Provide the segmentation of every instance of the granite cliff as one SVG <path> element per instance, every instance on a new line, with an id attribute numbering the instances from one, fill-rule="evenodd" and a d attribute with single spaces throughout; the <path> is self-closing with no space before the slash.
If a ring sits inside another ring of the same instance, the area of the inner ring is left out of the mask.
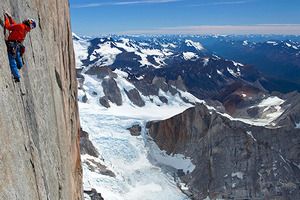
<path id="1" fill-rule="evenodd" d="M 166 150 L 168 154 L 181 154 L 191 158 L 193 163 L 196 167 L 193 171 L 185 174 L 179 174 L 182 181 L 186 183 L 190 190 L 192 199 L 203 199 L 207 197 L 213 199 L 300 199 L 299 187 L 300 173 L 299 164 L 300 164 L 299 155 L 300 130 L 297 125 L 299 115 L 295 113 L 284 113 L 281 117 L 287 117 L 286 121 L 291 121 L 283 126 L 266 127 L 246 124 L 240 121 L 234 121 L 217 113 L 213 110 L 209 110 L 204 104 L 198 104 L 194 107 L 189 109 L 182 113 L 164 121 L 158 121 L 148 122 L 149 134 L 162 150 Z M 282 118 L 277 125 L 281 125 Z M 295 124 L 291 119 L 297 120 Z M 293 93 L 287 96 L 297 95 Z"/>
<path id="2" fill-rule="evenodd" d="M 4 0 L 0 6 L 0 13 L 7 12 L 11 14 L 14 20 L 18 23 L 27 18 L 32 18 L 36 20 L 38 26 L 28 34 L 24 42 L 26 49 L 24 60 L 26 65 L 20 70 L 21 80 L 21 85 L 13 83 L 8 60 L 4 34 L 0 34 L 0 66 L 1 70 L 0 79 L 0 158 L 0 199 L 49 200 L 83 200 L 82 171 L 79 146 L 80 128 L 77 99 L 77 86 L 69 10 L 69 2 L 65 0 L 28 0 L 24 1 Z M 19 85 L 25 95 L 21 95 Z M 3 26 L 0 26 L 0 32 L 4 31 Z M 3 25 L 2 16 L 1 25 Z"/>

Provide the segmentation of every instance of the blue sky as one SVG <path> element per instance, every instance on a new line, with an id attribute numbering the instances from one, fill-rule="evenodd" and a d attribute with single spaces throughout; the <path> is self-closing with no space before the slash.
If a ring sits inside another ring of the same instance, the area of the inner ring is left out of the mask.
<path id="1" fill-rule="evenodd" d="M 300 0 L 139 0 L 69 0 L 70 4 L 72 31 L 79 35 L 121 34 L 142 34 L 146 33 L 155 34 L 293 34 L 300 35 Z"/>

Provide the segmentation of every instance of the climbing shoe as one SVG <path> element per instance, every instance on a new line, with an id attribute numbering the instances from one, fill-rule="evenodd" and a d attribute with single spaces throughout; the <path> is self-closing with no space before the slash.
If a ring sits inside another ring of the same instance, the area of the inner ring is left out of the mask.
<path id="1" fill-rule="evenodd" d="M 21 66 L 17 66 L 18 69 L 20 70 L 22 67 Z"/>
<path id="2" fill-rule="evenodd" d="M 17 82 L 15 83 L 20 82 L 20 79 L 18 78 L 14 78 L 14 82 Z"/>

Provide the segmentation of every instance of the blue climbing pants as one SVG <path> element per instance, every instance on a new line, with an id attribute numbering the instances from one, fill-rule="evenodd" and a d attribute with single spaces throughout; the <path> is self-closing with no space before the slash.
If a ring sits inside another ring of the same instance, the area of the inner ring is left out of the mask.
<path id="1" fill-rule="evenodd" d="M 9 41 L 8 44 L 8 52 L 9 62 L 12 74 L 14 78 L 20 78 L 20 75 L 18 73 L 18 68 L 20 69 L 23 65 L 20 56 L 20 47 L 18 43 L 16 42 Z"/>

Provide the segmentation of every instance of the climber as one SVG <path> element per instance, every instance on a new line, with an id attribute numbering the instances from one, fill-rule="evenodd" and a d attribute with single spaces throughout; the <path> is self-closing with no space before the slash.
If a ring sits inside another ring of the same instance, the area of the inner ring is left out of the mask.
<path id="1" fill-rule="evenodd" d="M 21 23 L 16 24 L 10 15 L 6 13 L 4 13 L 5 21 L 5 28 L 11 32 L 8 38 L 7 44 L 9 61 L 10 66 L 13 77 L 15 82 L 20 82 L 20 75 L 18 74 L 18 70 L 19 68 L 20 70 L 23 65 L 21 58 L 22 58 L 25 51 L 25 48 L 22 43 L 24 41 L 26 34 L 36 27 L 36 23 L 33 19 L 29 19 L 25 20 Z"/>

